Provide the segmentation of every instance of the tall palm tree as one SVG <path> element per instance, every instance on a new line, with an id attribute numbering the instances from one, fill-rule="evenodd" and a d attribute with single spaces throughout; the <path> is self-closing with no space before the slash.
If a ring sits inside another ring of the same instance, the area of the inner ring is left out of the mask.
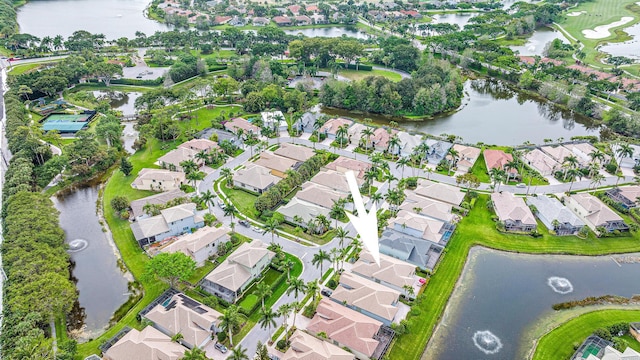
<path id="1" fill-rule="evenodd" d="M 344 241 L 345 239 L 348 235 L 348 233 L 344 228 L 340 227 L 341 228 L 336 228 L 336 235 L 335 235 L 339 240 L 339 244 L 340 248 L 344 248 Z"/>
<path id="2" fill-rule="evenodd" d="M 227 183 L 227 186 L 231 186 L 232 182 L 232 174 L 233 174 L 230 168 L 224 167 L 220 169 L 220 173 L 221 177 L 225 178 Z"/>
<path id="3" fill-rule="evenodd" d="M 231 218 L 231 223 L 233 227 L 234 221 L 234 216 L 238 214 L 238 210 L 236 208 L 233 203 L 229 202 L 231 203 L 226 204 L 224 210 L 224 215 L 226 216 L 230 216 Z"/>
<path id="4" fill-rule="evenodd" d="M 330 217 L 335 219 L 335 227 L 337 230 L 338 226 L 338 219 L 342 218 L 343 217 L 345 213 L 344 206 L 341 200 L 343 199 L 339 199 L 339 201 L 334 201 L 329 213 Z"/>
<path id="5" fill-rule="evenodd" d="M 295 301 L 290 304 L 292 308 L 293 316 L 293 326 L 296 326 L 296 321 L 297 313 L 300 311 L 302 303 L 301 305 L 300 302 L 296 301 Z"/>
<path id="6" fill-rule="evenodd" d="M 295 278 L 288 281 L 287 282 L 288 284 L 287 295 L 291 294 L 293 292 L 297 302 L 300 293 L 304 293 L 306 290 L 306 286 L 305 282 L 301 279 L 297 279 Z"/>
<path id="7" fill-rule="evenodd" d="M 494 168 L 490 169 L 489 174 L 494 184 L 494 187 L 495 191 L 499 191 L 499 187 L 502 181 L 504 181 L 504 180 L 506 176 L 506 172 L 502 169 L 497 168 Z"/>
<path id="8" fill-rule="evenodd" d="M 258 322 L 261 326 L 261 328 L 268 328 L 269 332 L 269 337 L 270 339 L 272 335 L 271 332 L 271 326 L 275 327 L 276 326 L 276 322 L 275 320 L 278 316 L 278 314 L 270 308 L 263 308 L 260 312 L 260 317 Z"/>
<path id="9" fill-rule="evenodd" d="M 390 185 L 391 181 L 399 180 L 393 175 L 393 174 L 389 172 L 390 173 L 386 173 L 383 175 L 383 179 L 388 182 L 388 185 L 390 189 Z"/>
<path id="10" fill-rule="evenodd" d="M 364 178 L 366 185 L 367 183 L 368 191 L 368 196 L 371 196 L 371 187 L 373 183 L 374 180 L 377 179 L 377 172 L 373 167 L 368 169 L 367 169 L 364 174 Z"/>
<path id="11" fill-rule="evenodd" d="M 283 303 L 278 309 L 278 315 L 282 317 L 283 317 L 283 325 L 285 329 L 285 341 L 288 342 L 288 330 L 287 332 L 288 327 L 287 320 L 289 315 L 292 311 L 293 308 L 291 304 L 287 303 Z"/>
<path id="12" fill-rule="evenodd" d="M 317 279 L 315 279 L 308 282 L 307 283 L 307 293 L 312 295 L 313 302 L 315 303 L 316 299 L 320 293 L 320 287 Z"/>
<path id="13" fill-rule="evenodd" d="M 389 140 L 388 144 L 387 151 L 393 154 L 395 149 L 398 151 L 396 155 L 399 154 L 401 148 L 402 142 L 399 138 L 397 134 L 394 134 Z"/>
<path id="14" fill-rule="evenodd" d="M 220 326 L 223 331 L 227 331 L 231 346 L 233 346 L 233 337 L 232 339 L 233 332 L 240 324 L 240 315 L 238 312 L 238 307 L 235 305 L 230 305 L 223 313 L 220 319 Z"/>
<path id="15" fill-rule="evenodd" d="M 338 269 L 338 266 L 337 266 L 339 258 L 340 258 L 340 252 L 338 248 L 332 248 L 330 251 L 332 266 L 337 273 Z"/>
<path id="16" fill-rule="evenodd" d="M 315 222 L 320 234 L 324 233 L 330 226 L 330 222 L 325 215 L 321 214 L 317 216 L 316 215 Z"/>
<path id="17" fill-rule="evenodd" d="M 207 206 L 210 214 L 212 213 L 212 206 L 214 206 L 214 201 L 216 197 L 210 190 L 208 190 L 203 193 L 200 196 L 201 201 Z"/>
<path id="18" fill-rule="evenodd" d="M 185 351 L 184 355 L 181 360 L 207 360 L 205 351 L 201 349 L 198 347 L 194 347 L 193 349 Z"/>
<path id="19" fill-rule="evenodd" d="M 450 172 L 454 164 L 457 163 L 459 155 L 458 151 L 452 147 L 448 149 L 448 156 L 452 157 L 451 158 L 451 161 L 449 161 L 449 165 L 447 175 L 450 175 Z"/>
<path id="20" fill-rule="evenodd" d="M 247 350 L 246 348 L 242 348 L 242 345 L 238 345 L 238 347 L 232 349 L 230 357 L 227 359 L 234 360 L 249 360 L 249 356 L 247 354 Z"/>
<path id="21" fill-rule="evenodd" d="M 264 306 L 265 299 L 266 297 L 271 296 L 272 292 L 271 287 L 267 284 L 263 282 L 261 282 L 257 284 L 256 289 L 256 294 L 261 300 L 261 307 L 264 311 L 265 305 Z"/>
<path id="22" fill-rule="evenodd" d="M 370 199 L 371 199 L 377 207 L 379 204 L 383 199 L 383 195 L 379 193 L 375 193 L 371 195 L 370 194 Z"/>
<path id="23" fill-rule="evenodd" d="M 617 160 L 616 173 L 617 173 L 620 167 L 620 164 L 623 159 L 627 157 L 632 157 L 634 153 L 634 150 L 629 144 L 625 143 L 620 143 L 616 151 L 619 157 L 618 162 Z"/>
<path id="24" fill-rule="evenodd" d="M 591 179 L 591 185 L 593 185 L 593 190 L 601 185 L 603 180 L 605 180 L 605 176 L 599 173 L 597 173 L 593 175 Z"/>
<path id="25" fill-rule="evenodd" d="M 562 179 L 566 181 L 567 174 L 567 170 L 576 168 L 579 162 L 578 161 L 577 157 L 573 155 L 568 155 L 570 156 L 566 156 L 563 160 L 563 166 L 565 167 L 565 171 Z"/>
<path id="26" fill-rule="evenodd" d="M 210 158 L 209 153 L 203 150 L 203 151 L 198 152 L 195 156 L 195 159 L 199 160 L 206 164 Z"/>
<path id="27" fill-rule="evenodd" d="M 374 134 L 374 130 L 370 127 L 366 126 L 365 129 L 362 130 L 361 134 L 366 138 L 365 147 L 365 151 L 368 152 L 370 143 L 370 139 Z"/>
<path id="28" fill-rule="evenodd" d="M 606 154 L 603 152 L 597 149 L 590 153 L 589 152 L 589 157 L 590 157 L 592 161 L 597 162 L 599 166 L 600 165 L 603 163 L 606 158 Z"/>
<path id="29" fill-rule="evenodd" d="M 270 233 L 271 235 L 271 243 L 274 243 L 274 236 L 277 232 L 279 225 L 277 221 L 273 219 L 270 219 L 264 224 L 263 229 L 263 235 Z"/>
<path id="30" fill-rule="evenodd" d="M 341 149 L 343 146 L 343 141 L 347 135 L 348 133 L 348 125 L 345 124 L 341 126 L 336 130 L 336 137 L 339 141 L 340 147 Z"/>
<path id="31" fill-rule="evenodd" d="M 179 164 L 182 169 L 183 172 L 188 175 L 189 174 L 197 171 L 198 169 L 198 165 L 192 160 L 187 160 L 185 161 L 179 163 Z"/>
<path id="32" fill-rule="evenodd" d="M 514 160 L 510 160 L 512 161 L 508 161 L 504 166 L 504 168 L 507 174 L 507 180 L 509 180 L 511 176 L 511 170 L 517 170 L 518 168 L 518 161 Z M 515 174 L 514 177 L 516 176 Z"/>
<path id="33" fill-rule="evenodd" d="M 401 169 L 401 180 L 405 179 L 404 178 L 404 170 L 406 166 L 410 165 L 410 159 L 407 157 L 402 157 L 398 159 L 396 163 L 396 169 L 399 168 Z"/>
<path id="34" fill-rule="evenodd" d="M 186 175 L 186 179 L 192 182 L 193 187 L 196 191 L 196 195 L 199 195 L 199 188 L 196 186 L 197 182 L 203 180 L 205 177 L 205 173 L 200 171 L 194 171 L 196 172 L 191 172 L 187 174 Z"/>
<path id="35" fill-rule="evenodd" d="M 582 178 L 582 173 L 579 169 L 575 168 L 572 168 L 568 170 L 567 173 L 571 180 L 570 187 L 568 191 L 569 192 L 571 192 L 572 188 L 574 182 L 577 177 Z"/>
<path id="36" fill-rule="evenodd" d="M 323 272 L 323 265 L 324 261 L 331 260 L 330 256 L 326 251 L 321 249 L 317 253 L 313 255 L 312 261 L 312 265 L 319 267 L 321 272 L 321 277 L 324 273 Z"/>

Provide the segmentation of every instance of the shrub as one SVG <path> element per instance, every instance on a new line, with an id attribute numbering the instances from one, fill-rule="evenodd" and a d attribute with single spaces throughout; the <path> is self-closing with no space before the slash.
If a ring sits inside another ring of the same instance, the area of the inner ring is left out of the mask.
<path id="1" fill-rule="evenodd" d="M 253 294 L 249 294 L 244 297 L 244 298 L 239 304 L 240 309 L 238 310 L 242 313 L 243 313 L 248 316 L 256 309 L 259 303 L 259 300 L 257 296 Z"/>
<path id="2" fill-rule="evenodd" d="M 335 290 L 336 286 L 337 288 L 337 283 L 334 279 L 330 279 L 327 283 L 327 287 L 328 287 Z"/>
<path id="3" fill-rule="evenodd" d="M 227 337 L 226 332 L 222 331 L 220 332 L 218 332 L 217 335 L 218 341 L 221 342 L 225 341 Z"/>
<path id="4" fill-rule="evenodd" d="M 277 341 L 277 348 L 282 350 L 286 349 L 288 345 L 286 341 L 284 339 Z"/>
<path id="5" fill-rule="evenodd" d="M 126 197 L 122 196 L 117 196 L 112 199 L 110 203 L 112 208 L 117 212 L 119 213 L 125 210 L 129 207 L 129 202 Z"/>
<path id="6" fill-rule="evenodd" d="M 615 164 L 612 162 L 605 164 L 605 170 L 609 173 L 614 175 L 617 168 L 616 164 Z"/>

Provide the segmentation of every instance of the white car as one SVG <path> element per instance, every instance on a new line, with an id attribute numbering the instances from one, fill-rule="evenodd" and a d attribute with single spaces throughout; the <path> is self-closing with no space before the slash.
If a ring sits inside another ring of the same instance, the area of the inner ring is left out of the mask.
<path id="1" fill-rule="evenodd" d="M 526 184 L 524 183 L 519 183 L 515 186 L 518 188 L 525 188 L 526 186 Z"/>

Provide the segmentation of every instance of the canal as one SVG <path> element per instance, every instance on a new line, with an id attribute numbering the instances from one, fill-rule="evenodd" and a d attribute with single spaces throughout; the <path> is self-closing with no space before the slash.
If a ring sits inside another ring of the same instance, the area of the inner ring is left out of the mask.
<path id="1" fill-rule="evenodd" d="M 386 125 L 393 119 L 402 127 L 410 131 L 434 135 L 453 134 L 462 137 L 463 142 L 475 144 L 481 142 L 486 144 L 517 145 L 529 141 L 540 145 L 547 138 L 556 139 L 562 137 L 568 140 L 571 136 L 584 135 L 598 135 L 599 127 L 590 119 L 559 107 L 551 102 L 530 96 L 509 88 L 503 81 L 479 79 L 475 80 L 467 80 L 464 85 L 465 96 L 461 107 L 456 112 L 421 121 L 412 121 L 388 118 L 371 114 L 357 114 L 335 109 L 322 109 L 325 114 L 350 117 L 360 120 L 368 118 L 381 125 Z"/>
<path id="2" fill-rule="evenodd" d="M 71 317 L 75 327 L 82 330 L 80 338 L 85 340 L 95 337 L 104 331 L 115 311 L 129 298 L 128 287 L 128 274 L 122 271 L 118 262 L 117 250 L 112 240 L 108 238 L 102 227 L 96 212 L 96 204 L 98 197 L 98 186 L 79 188 L 64 192 L 52 198 L 55 206 L 60 212 L 60 225 L 64 231 L 73 265 L 72 274 L 76 281 L 76 285 L 79 292 L 79 308 Z"/>
<path id="3" fill-rule="evenodd" d="M 511 254 L 477 247 L 470 251 L 469 258 L 441 321 L 422 359 L 443 360 L 476 359 L 512 360 L 525 358 L 524 354 L 531 349 L 531 343 L 523 341 L 523 336 L 537 320 L 553 313 L 552 305 L 572 300 L 580 300 L 590 296 L 615 295 L 627 297 L 640 293 L 640 264 L 618 264 L 609 256 L 595 257 Z"/>

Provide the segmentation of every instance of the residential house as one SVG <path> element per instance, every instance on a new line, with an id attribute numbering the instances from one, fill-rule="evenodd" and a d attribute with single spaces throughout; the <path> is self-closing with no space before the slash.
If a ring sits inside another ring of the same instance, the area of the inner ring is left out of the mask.
<path id="1" fill-rule="evenodd" d="M 260 129 L 247 120 L 243 118 L 233 118 L 225 122 L 223 126 L 224 126 L 225 130 L 229 131 L 235 134 L 241 129 L 245 134 L 247 133 L 260 134 Z"/>
<path id="2" fill-rule="evenodd" d="M 406 198 L 402 205 L 400 206 L 400 210 L 404 210 L 408 212 L 413 212 L 420 215 L 443 221 L 447 223 L 454 223 L 458 218 L 452 213 L 453 205 L 416 195 L 409 190 L 405 190 Z"/>
<path id="3" fill-rule="evenodd" d="M 427 152 L 427 156 L 426 158 L 429 163 L 438 165 L 445 157 L 448 153 L 449 149 L 454 145 L 449 142 L 433 139 L 426 139 L 425 141 L 429 148 Z"/>
<path id="4" fill-rule="evenodd" d="M 241 188 L 256 193 L 261 194 L 280 181 L 280 178 L 273 175 L 269 169 L 255 164 L 249 163 L 246 167 L 236 171 L 232 177 L 234 187 Z"/>
<path id="5" fill-rule="evenodd" d="M 331 170 L 324 170 L 315 175 L 310 181 L 317 184 L 325 186 L 329 188 L 345 194 L 349 194 L 350 192 L 349 186 L 346 177 L 343 173 L 337 171 Z M 361 178 L 355 178 L 359 186 L 363 184 L 364 182 Z"/>
<path id="6" fill-rule="evenodd" d="M 400 12 L 408 17 L 410 17 L 416 19 L 421 19 L 423 16 L 416 10 L 401 10 Z"/>
<path id="7" fill-rule="evenodd" d="M 307 4 L 305 8 L 307 13 L 315 13 L 319 12 L 319 7 L 317 5 L 313 4 Z"/>
<path id="8" fill-rule="evenodd" d="M 278 131 L 286 131 L 288 128 L 284 115 L 281 111 L 274 111 L 270 112 L 261 112 L 261 117 L 264 127 L 272 128 Z"/>
<path id="9" fill-rule="evenodd" d="M 400 150 L 399 155 L 404 157 L 406 156 L 410 156 L 413 152 L 415 148 L 424 142 L 421 135 L 412 135 L 408 133 L 403 131 L 398 131 L 397 135 L 401 142 Z"/>
<path id="10" fill-rule="evenodd" d="M 346 20 L 347 16 L 340 12 L 334 12 L 331 16 L 333 22 L 341 22 L 345 20 Z"/>
<path id="11" fill-rule="evenodd" d="M 244 17 L 242 17 L 235 15 L 228 23 L 229 25 L 234 26 L 242 26 L 246 25 L 247 21 Z"/>
<path id="12" fill-rule="evenodd" d="M 503 223 L 507 231 L 528 232 L 536 230 L 537 224 L 534 215 L 521 197 L 517 197 L 511 193 L 507 192 L 491 193 L 491 200 L 493 204 L 493 208 L 499 220 Z"/>
<path id="13" fill-rule="evenodd" d="M 513 156 L 501 150 L 494 150 L 488 149 L 483 152 L 486 167 L 489 172 L 492 169 L 498 169 L 506 171 L 510 178 L 512 177 L 516 177 L 518 173 L 516 168 L 507 168 L 507 164 L 513 161 Z"/>
<path id="14" fill-rule="evenodd" d="M 329 209 L 331 209 L 335 203 L 340 201 L 340 199 L 346 198 L 347 195 L 321 185 L 309 182 L 302 184 L 302 189 L 297 192 L 295 198 Z"/>
<path id="15" fill-rule="evenodd" d="M 561 168 L 561 164 L 556 161 L 551 157 L 537 148 L 536 148 L 526 153 L 523 157 L 523 161 L 528 165 L 538 172 L 543 176 L 548 176 L 553 174 L 553 173 Z"/>
<path id="16" fill-rule="evenodd" d="M 311 18 L 305 15 L 298 15 L 294 17 L 296 24 L 297 25 L 301 26 L 308 25 L 312 25 L 312 21 Z"/>
<path id="17" fill-rule="evenodd" d="M 617 187 L 610 189 L 606 191 L 606 195 L 626 209 L 630 209 L 638 206 L 638 199 L 640 196 L 640 186 L 625 186 L 623 187 Z"/>
<path id="18" fill-rule="evenodd" d="M 309 16 L 314 24 L 327 24 L 328 22 L 326 16 L 322 14 L 315 13 Z"/>
<path id="19" fill-rule="evenodd" d="M 434 269 L 444 249 L 443 245 L 434 242 L 408 235 L 404 233 L 388 228 L 383 231 L 380 240 L 380 253 L 408 262 L 424 270 L 430 271 Z"/>
<path id="20" fill-rule="evenodd" d="M 280 207 L 277 211 L 284 216 L 285 221 L 299 226 L 303 228 L 307 228 L 310 221 L 314 221 L 319 215 L 322 215 L 329 219 L 330 210 L 328 209 L 294 197 L 286 204 Z M 299 218 L 299 222 L 295 220 Z"/>
<path id="21" fill-rule="evenodd" d="M 191 349 L 197 347 L 202 348 L 211 341 L 212 337 L 219 329 L 219 320 L 222 315 L 217 311 L 192 299 L 184 294 L 178 293 L 167 299 L 162 303 L 158 304 L 141 317 L 152 322 L 154 327 L 164 334 L 172 338 L 177 334 L 181 334 L 182 338 L 177 342 Z"/>
<path id="22" fill-rule="evenodd" d="M 336 135 L 338 130 L 341 126 L 345 126 L 350 127 L 353 123 L 353 121 L 343 118 L 335 118 L 329 120 L 319 128 L 318 133 L 324 133 L 328 138 L 333 140 L 336 139 Z"/>
<path id="23" fill-rule="evenodd" d="M 325 166 L 325 169 L 336 171 L 345 174 L 349 171 L 353 171 L 356 177 L 356 178 L 363 179 L 366 171 L 371 168 L 371 164 L 366 162 L 341 156 L 338 157 L 338 158 Z"/>
<path id="24" fill-rule="evenodd" d="M 388 226 L 392 229 L 405 234 L 431 241 L 436 243 L 441 242 L 447 242 L 455 229 L 455 226 L 448 224 L 443 221 L 427 217 L 411 212 L 404 210 L 400 210 L 395 218 L 391 219 Z"/>
<path id="25" fill-rule="evenodd" d="M 167 360 L 177 360 L 182 358 L 187 349 L 179 344 L 171 340 L 171 338 L 151 326 L 147 326 L 141 331 L 132 329 L 106 351 L 103 355 L 103 359 L 108 360 L 128 360 L 132 359 L 141 360 L 156 360 L 160 359 Z"/>
<path id="26" fill-rule="evenodd" d="M 612 210 L 604 203 L 596 197 L 587 193 L 581 193 L 563 197 L 568 208 L 584 221 L 588 227 L 595 231 L 600 231 L 596 229 L 602 227 L 606 232 L 621 231 L 625 231 L 630 230 L 628 226 L 620 216 Z"/>
<path id="27" fill-rule="evenodd" d="M 640 360 L 640 352 L 636 351 L 630 347 L 627 347 L 622 353 L 610 345 L 605 347 L 602 357 L 598 357 L 591 353 L 589 353 L 585 360 Z"/>
<path id="28" fill-rule="evenodd" d="M 470 172 L 471 169 L 480 155 L 481 151 L 479 148 L 472 147 L 459 144 L 454 144 L 453 148 L 458 154 L 458 159 L 456 163 L 457 170 L 465 173 Z M 448 159 L 450 156 L 448 154 Z"/>
<path id="29" fill-rule="evenodd" d="M 367 279 L 386 286 L 397 291 L 411 298 L 415 297 L 420 286 L 418 282 L 418 278 L 415 274 L 415 270 L 416 266 L 384 254 L 380 254 L 380 265 L 379 267 L 374 258 L 370 252 L 363 250 L 360 255 L 360 258 L 352 265 L 351 272 Z M 407 291 L 407 287 L 411 288 L 415 291 L 411 294 Z"/>
<path id="30" fill-rule="evenodd" d="M 249 243 L 244 243 L 217 267 L 205 277 L 201 285 L 204 290 L 209 293 L 217 296 L 228 302 L 235 302 L 246 288 L 254 279 L 258 278 L 261 274 L 268 266 L 275 255 L 276 254 L 266 248 L 268 246 L 261 241 L 256 239 Z"/>
<path id="31" fill-rule="evenodd" d="M 192 139 L 178 146 L 178 148 L 183 148 L 190 149 L 197 152 L 205 152 L 210 153 L 219 149 L 219 147 L 217 143 L 213 141 L 206 139 Z"/>
<path id="32" fill-rule="evenodd" d="M 301 9 L 301 6 L 299 5 L 295 5 L 295 4 L 287 7 L 287 8 L 294 16 L 299 14 Z"/>
<path id="33" fill-rule="evenodd" d="M 328 339 L 338 346 L 347 348 L 359 359 L 363 360 L 372 358 L 376 350 L 382 344 L 376 338 L 382 326 L 382 322 L 373 319 L 360 313 L 343 306 L 333 301 L 323 298 L 319 303 L 316 309 L 316 313 L 311 321 L 307 326 L 307 331 L 313 334 L 325 333 Z"/>
<path id="34" fill-rule="evenodd" d="M 398 149 L 389 149 L 389 142 L 392 136 L 396 134 L 397 130 L 390 129 L 390 131 L 384 128 L 376 128 L 372 137 L 371 138 L 371 144 L 375 150 L 382 152 L 389 150 L 389 152 L 396 154 L 398 153 Z"/>
<path id="35" fill-rule="evenodd" d="M 340 284 L 332 294 L 331 299 L 348 307 L 383 323 L 388 326 L 393 322 L 399 322 L 402 318 L 395 318 L 398 313 L 398 305 L 400 292 L 387 287 L 349 272 L 344 272 L 340 277 Z"/>
<path id="36" fill-rule="evenodd" d="M 195 228 L 199 228 L 204 226 L 204 220 L 201 216 L 197 215 L 196 204 L 192 203 L 188 203 L 161 210 L 160 215 L 138 220 L 130 225 L 133 234 L 140 246 L 142 246 L 161 241 L 170 237 L 185 234 Z"/>
<path id="37" fill-rule="evenodd" d="M 296 330 L 290 339 L 290 346 L 280 359 L 285 360 L 329 359 L 334 360 L 354 360 L 355 358 L 353 354 L 348 352 L 341 348 L 328 342 L 310 335 L 300 330 Z"/>
<path id="38" fill-rule="evenodd" d="M 423 180 L 418 181 L 418 185 L 414 192 L 415 194 L 452 205 L 457 207 L 463 202 L 465 195 L 460 189 L 454 186 L 442 183 L 438 183 L 428 180 Z"/>
<path id="39" fill-rule="evenodd" d="M 292 170 L 297 168 L 301 163 L 297 161 L 292 159 L 279 156 L 269 151 L 265 151 L 260 154 L 260 158 L 255 161 L 256 165 L 264 167 L 270 170 L 271 174 L 280 178 L 285 178 L 287 170 Z"/>
<path id="40" fill-rule="evenodd" d="M 572 212 L 557 199 L 544 195 L 540 195 L 536 197 L 529 197 L 525 200 L 528 206 L 533 206 L 536 210 L 532 210 L 535 214 L 549 230 L 553 231 L 558 235 L 570 235 L 577 234 L 586 224 L 576 215 Z"/>
<path id="41" fill-rule="evenodd" d="M 306 161 L 315 155 L 315 153 L 313 149 L 304 146 L 287 143 L 281 143 L 279 148 L 274 151 L 273 153 L 278 156 L 290 159 L 302 163 Z"/>
<path id="42" fill-rule="evenodd" d="M 279 26 L 291 26 L 292 22 L 290 18 L 286 16 L 274 16 L 272 20 Z"/>
<path id="43" fill-rule="evenodd" d="M 162 206 L 176 199 L 181 198 L 186 198 L 189 196 L 180 189 L 170 191 L 157 194 L 151 196 L 136 200 L 131 201 L 130 205 L 131 211 L 132 216 L 134 221 L 143 218 L 151 216 L 144 211 L 145 204 Z"/>
<path id="44" fill-rule="evenodd" d="M 228 23 L 234 18 L 231 16 L 215 16 L 213 22 L 214 25 L 223 25 Z"/>
<path id="45" fill-rule="evenodd" d="M 597 150 L 594 146 L 587 142 L 582 142 L 580 143 L 571 143 L 563 144 L 563 148 L 564 147 L 573 153 L 578 160 L 582 167 L 587 167 L 592 161 L 590 154 L 597 151 Z M 610 156 L 606 155 L 604 161 L 606 163 L 610 161 Z"/>
<path id="46" fill-rule="evenodd" d="M 271 20 L 267 18 L 263 17 L 254 17 L 252 20 L 252 24 L 255 26 L 266 26 L 270 24 Z"/>
<path id="47" fill-rule="evenodd" d="M 354 145 L 358 146 L 360 145 L 364 148 L 366 144 L 366 136 L 362 135 L 362 131 L 370 127 L 360 123 L 354 123 L 348 130 L 348 134 L 349 142 Z"/>
<path id="48" fill-rule="evenodd" d="M 182 147 L 178 147 L 178 148 L 171 151 L 160 157 L 157 162 L 160 167 L 174 171 L 183 171 L 183 170 L 180 164 L 181 163 L 189 160 L 195 162 L 198 166 L 202 166 L 204 162 L 195 156 L 200 152 L 191 149 Z"/>
<path id="49" fill-rule="evenodd" d="M 539 148 L 548 155 L 558 163 L 562 165 L 567 157 L 575 157 L 574 153 L 570 150 L 563 146 L 544 146 Z M 585 167 L 588 165 L 588 161 L 584 161 L 576 157 L 579 163 L 577 164 L 581 167 Z"/>
<path id="50" fill-rule="evenodd" d="M 140 170 L 135 180 L 130 185 L 135 189 L 140 190 L 163 191 L 179 190 L 181 186 L 186 182 L 185 174 L 182 172 L 171 171 L 163 169 L 153 169 L 145 168 Z"/>
<path id="51" fill-rule="evenodd" d="M 612 144 L 611 149 L 616 156 L 616 159 L 619 163 L 621 168 L 627 168 L 631 169 L 639 165 L 640 165 L 640 146 L 631 144 L 628 145 L 633 149 L 633 155 L 630 157 L 625 157 L 621 159 L 617 153 L 619 146 L 616 144 Z"/>
<path id="52" fill-rule="evenodd" d="M 198 267 L 203 266 L 206 260 L 215 255 L 216 255 L 219 245 L 226 243 L 230 239 L 229 234 L 232 230 L 224 225 L 218 228 L 206 226 L 192 233 L 183 235 L 159 249 L 160 252 L 169 253 L 181 252 L 190 257 L 195 261 Z"/>

